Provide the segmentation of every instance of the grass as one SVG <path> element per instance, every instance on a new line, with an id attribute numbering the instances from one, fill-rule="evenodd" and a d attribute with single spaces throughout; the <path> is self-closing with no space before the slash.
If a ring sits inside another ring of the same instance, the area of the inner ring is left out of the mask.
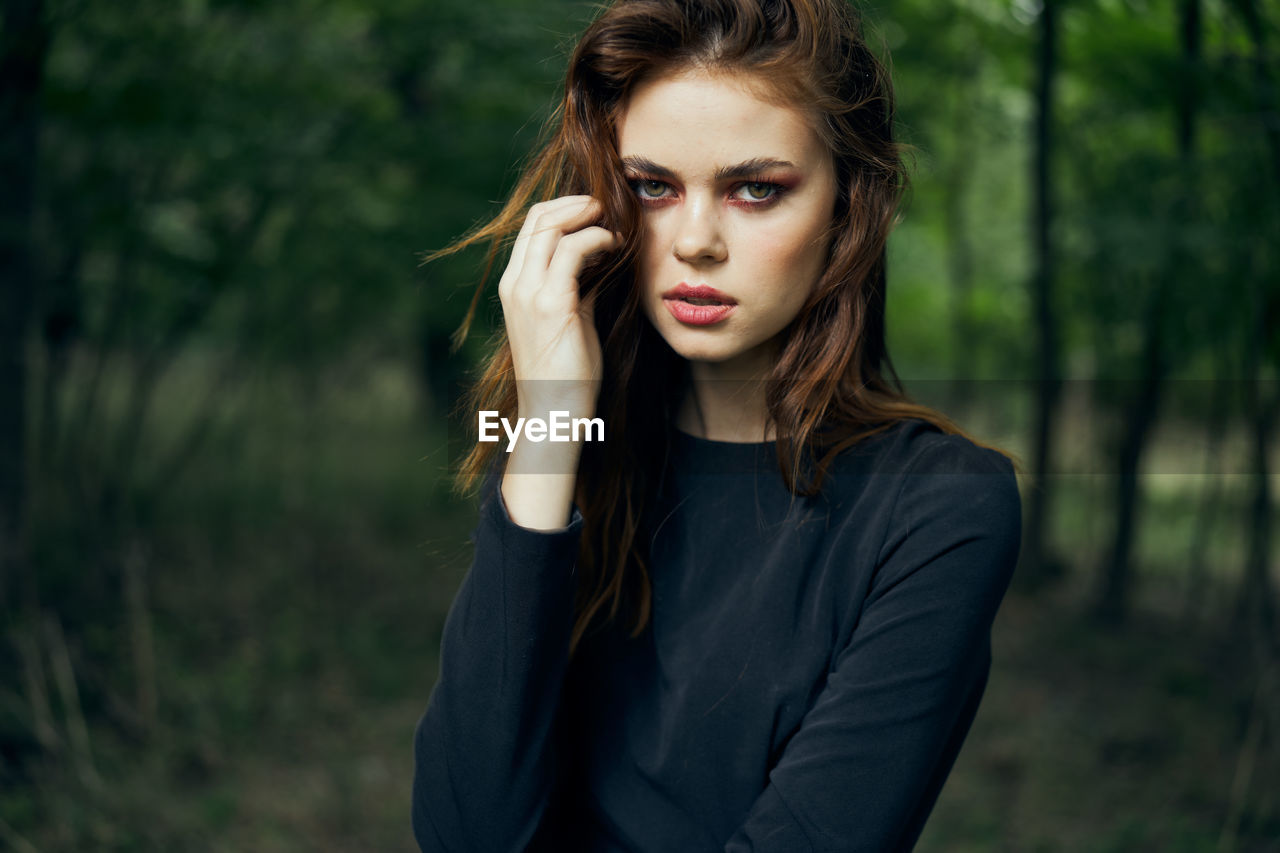
<path id="1" fill-rule="evenodd" d="M 133 527 L 108 531 L 112 553 L 132 553 L 145 584 L 157 698 L 154 722 L 139 721 L 141 679 L 119 568 L 91 551 L 96 539 L 53 501 L 38 556 L 47 612 L 64 627 L 80 699 L 67 699 L 52 674 L 57 645 L 31 620 L 16 622 L 9 635 L 36 638 L 56 746 L 37 742 L 29 678 L 0 679 L 0 744 L 8 744 L 0 789 L 0 847 L 43 850 L 413 851 L 408 822 L 412 732 L 433 685 L 442 619 L 468 563 L 473 508 L 450 497 L 440 477 L 446 438 L 437 418 L 423 418 L 410 378 L 394 366 L 375 365 L 302 384 L 295 376 L 265 375 L 239 385 L 237 405 L 172 492 L 141 497 Z M 1204 481 L 1193 477 L 1146 478 L 1150 493 L 1140 532 L 1138 605 L 1128 625 L 1104 631 L 1083 616 L 1094 573 L 1106 552 L 1108 479 L 1097 475 L 1061 478 L 1054 534 L 1071 570 L 1066 582 L 1033 598 L 1011 592 L 994 626 L 994 669 L 982 709 L 919 845 L 921 851 L 1280 851 L 1280 726 L 1272 715 L 1251 742 L 1257 670 L 1226 614 L 1242 558 L 1242 483 L 1226 482 L 1210 534 L 1209 620 L 1182 621 L 1186 552 Z M 158 408 L 154 432 L 178 432 L 191 415 L 176 403 Z M 74 745 L 74 704 L 88 719 L 88 755 Z"/>
<path id="2" fill-rule="evenodd" d="M 919 847 L 921 851 L 981 850 L 1052 851 L 1098 850 L 1159 851 L 1276 850 L 1280 818 L 1273 780 L 1280 777 L 1280 758 L 1273 739 L 1261 755 L 1243 794 L 1247 816 L 1234 843 L 1220 846 L 1255 686 L 1252 669 L 1236 638 L 1217 629 L 1187 630 L 1184 624 L 1161 614 L 1141 611 L 1122 630 L 1101 629 L 1080 614 L 1079 607 L 1061 595 L 1034 599 L 1011 592 L 993 630 L 994 667 L 984 703 Z"/>

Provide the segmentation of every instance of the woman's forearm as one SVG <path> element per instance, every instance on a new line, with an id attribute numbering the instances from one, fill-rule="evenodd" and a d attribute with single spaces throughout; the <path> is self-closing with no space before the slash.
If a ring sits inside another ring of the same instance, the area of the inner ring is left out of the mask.
<path id="1" fill-rule="evenodd" d="M 527 845 L 545 812 L 556 769 L 552 735 L 567 664 L 574 592 L 572 579 L 581 525 L 580 515 L 554 533 L 531 530 L 514 523 L 496 488 L 485 500 L 475 538 L 475 559 L 450 611 L 442 638 L 440 676 L 415 735 L 414 830 L 423 851 L 470 850 L 518 850 Z"/>

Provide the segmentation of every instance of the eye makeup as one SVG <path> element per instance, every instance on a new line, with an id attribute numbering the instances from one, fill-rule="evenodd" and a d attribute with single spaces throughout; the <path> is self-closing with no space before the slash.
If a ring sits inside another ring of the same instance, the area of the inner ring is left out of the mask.
<path id="1" fill-rule="evenodd" d="M 752 207 L 770 206 L 779 200 L 793 187 L 789 184 L 757 178 L 738 184 L 730 194 L 730 203 Z"/>
<path id="2" fill-rule="evenodd" d="M 773 205 L 800 183 L 800 176 L 792 174 L 776 175 L 778 171 L 789 170 L 793 173 L 796 167 L 792 162 L 773 158 L 754 158 L 737 164 L 718 168 L 712 177 L 716 184 L 733 182 L 727 191 L 726 203 L 741 209 L 762 210 Z M 621 159 L 627 173 L 627 180 L 642 205 L 653 208 L 664 205 L 678 198 L 676 186 L 680 183 L 673 171 L 646 158 L 638 156 L 628 156 Z"/>
<path id="3" fill-rule="evenodd" d="M 742 208 L 765 208 L 773 205 L 795 186 L 794 182 L 767 179 L 763 176 L 755 176 L 733 185 L 728 192 L 727 203 Z M 640 202 L 649 207 L 663 205 L 675 199 L 678 193 L 669 181 L 645 176 L 629 176 L 627 180 Z"/>

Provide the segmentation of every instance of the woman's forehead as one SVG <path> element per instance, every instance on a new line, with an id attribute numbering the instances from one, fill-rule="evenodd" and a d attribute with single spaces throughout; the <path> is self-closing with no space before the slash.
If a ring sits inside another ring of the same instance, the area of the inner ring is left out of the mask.
<path id="1" fill-rule="evenodd" d="M 742 73 L 688 69 L 647 80 L 636 86 L 618 120 L 619 156 L 644 158 L 675 171 L 685 168 L 712 172 L 746 160 L 767 159 L 790 162 L 802 169 L 816 167 L 829 158 L 827 148 L 804 111 L 781 104 L 767 95 L 762 82 Z"/>

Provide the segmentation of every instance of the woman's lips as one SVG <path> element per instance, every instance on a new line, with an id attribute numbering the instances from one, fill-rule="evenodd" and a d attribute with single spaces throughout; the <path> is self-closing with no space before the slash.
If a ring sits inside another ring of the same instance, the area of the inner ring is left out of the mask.
<path id="1" fill-rule="evenodd" d="M 718 323 L 730 314 L 736 308 L 736 300 L 706 285 L 692 286 L 683 282 L 662 295 L 664 304 L 676 320 L 687 325 L 702 326 Z"/>

